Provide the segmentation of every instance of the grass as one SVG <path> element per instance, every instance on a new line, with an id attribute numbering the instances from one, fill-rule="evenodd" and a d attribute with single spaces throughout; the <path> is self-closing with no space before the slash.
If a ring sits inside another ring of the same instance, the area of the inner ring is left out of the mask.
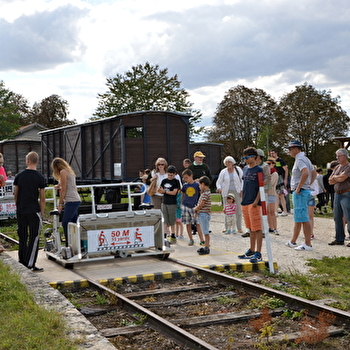
<path id="1" fill-rule="evenodd" d="M 30 294 L 20 282 L 19 276 L 11 272 L 9 267 L 4 264 L 0 260 L 0 302 L 1 306 L 0 329 L 0 349 L 5 350 L 30 350 L 42 350 L 47 349 L 56 350 L 74 350 L 78 349 L 78 345 L 73 340 L 69 339 L 64 335 L 66 330 L 61 316 L 58 312 L 46 310 L 37 305 Z"/>
<path id="2" fill-rule="evenodd" d="M 280 290 L 311 300 L 326 299 L 330 299 L 335 300 L 328 305 L 346 311 L 350 311 L 350 302 L 349 298 L 350 288 L 350 271 L 349 267 L 350 261 L 350 257 L 324 257 L 321 259 L 310 259 L 307 263 L 310 267 L 310 271 L 306 274 L 302 274 L 297 271 L 291 271 L 287 273 L 278 274 L 279 283 L 271 282 L 265 283 L 273 288 Z"/>

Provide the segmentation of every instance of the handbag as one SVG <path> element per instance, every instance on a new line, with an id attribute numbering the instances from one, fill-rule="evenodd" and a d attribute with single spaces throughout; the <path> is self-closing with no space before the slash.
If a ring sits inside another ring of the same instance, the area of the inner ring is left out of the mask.
<path id="1" fill-rule="evenodd" d="M 155 195 L 155 194 L 157 191 L 157 179 L 155 179 L 155 180 L 151 182 L 152 183 L 148 186 L 147 191 L 147 193 L 151 196 Z"/>

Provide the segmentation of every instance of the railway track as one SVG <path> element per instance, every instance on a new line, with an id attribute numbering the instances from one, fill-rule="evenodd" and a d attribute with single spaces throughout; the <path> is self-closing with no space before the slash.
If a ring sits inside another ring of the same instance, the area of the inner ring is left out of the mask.
<path id="1" fill-rule="evenodd" d="M 301 326 L 304 322 L 299 319 L 293 322 L 284 316 L 286 311 L 302 314 L 302 310 L 306 310 L 310 320 L 309 329 L 318 328 L 317 323 L 325 321 L 317 317 L 322 314 L 332 321 L 327 324 L 327 335 L 343 335 L 350 328 L 350 313 L 270 288 L 259 284 L 177 260 L 171 259 L 179 265 L 179 270 L 190 269 L 197 272 L 191 277 L 169 281 L 146 281 L 140 284 L 104 285 L 75 270 L 71 271 L 77 275 L 77 279 L 86 279 L 89 283 L 89 292 L 78 290 L 62 291 L 99 330 L 105 336 L 118 348 L 140 349 L 253 349 L 255 345 L 261 341 L 262 332 L 252 331 L 254 320 L 262 320 L 265 311 L 257 308 L 257 303 L 265 304 L 266 300 L 279 301 L 274 307 L 269 306 L 268 317 L 274 330 L 268 338 L 262 340 L 279 343 L 288 340 L 295 347 L 294 340 L 302 338 Z M 100 295 L 108 296 L 109 302 L 102 307 L 93 302 Z M 11 245 L 19 243 L 10 237 L 0 233 L 0 237 Z M 149 346 L 149 338 L 152 343 L 157 342 L 157 347 Z M 307 336 L 314 336 L 311 330 Z M 86 294 L 93 295 L 87 299 Z"/>
<path id="2" fill-rule="evenodd" d="M 147 337 L 152 339 L 151 330 L 162 335 L 162 344 L 159 337 L 156 337 L 158 344 L 156 349 L 254 349 L 255 344 L 264 341 L 284 342 L 288 341 L 292 343 L 297 339 L 306 339 L 305 337 L 320 336 L 316 330 L 327 322 L 327 337 L 343 335 L 350 326 L 350 313 L 292 295 L 245 280 L 176 260 L 180 269 L 189 268 L 197 272 L 193 277 L 179 281 L 145 281 L 140 286 L 134 285 L 103 285 L 76 271 L 77 276 L 88 281 L 91 289 L 107 295 L 116 302 L 117 307 L 125 311 L 140 324 L 136 325 L 130 320 L 130 326 L 121 325 L 114 321 L 126 316 L 113 315 L 113 321 L 101 322 L 102 315 L 96 316 L 93 311 L 95 307 L 81 307 L 81 310 L 101 332 L 120 348 L 121 339 L 130 338 L 135 349 L 151 349 L 142 345 Z M 253 325 L 255 320 L 263 328 L 263 316 L 268 318 L 275 335 L 261 339 L 262 331 L 254 332 Z M 310 326 L 300 319 L 294 320 L 289 319 L 284 315 L 288 312 L 301 313 L 307 313 Z M 257 303 L 265 304 L 266 300 L 276 303 L 276 307 L 269 307 L 269 311 L 258 309 Z M 301 330 L 302 325 L 311 327 L 309 333 Z M 108 315 L 114 309 L 109 306 L 105 311 Z M 76 302 L 80 291 L 72 295 Z M 135 345 L 136 338 L 140 339 L 141 344 Z M 99 328 L 97 323 L 102 323 L 103 327 Z M 87 299 L 84 294 L 81 299 Z"/>

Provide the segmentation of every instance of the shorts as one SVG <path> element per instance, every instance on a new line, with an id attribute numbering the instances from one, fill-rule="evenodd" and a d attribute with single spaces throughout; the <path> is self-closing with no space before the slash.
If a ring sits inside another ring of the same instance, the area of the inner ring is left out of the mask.
<path id="1" fill-rule="evenodd" d="M 294 208 L 294 221 L 297 222 L 307 222 L 309 221 L 308 208 L 308 203 L 311 197 L 311 191 L 302 189 L 298 195 L 294 190 L 292 196 L 292 197 Z"/>
<path id="2" fill-rule="evenodd" d="M 187 225 L 190 224 L 197 224 L 197 221 L 194 216 L 194 209 L 192 208 L 187 207 L 182 205 L 181 207 L 182 211 L 182 223 Z"/>
<path id="3" fill-rule="evenodd" d="M 276 195 L 268 195 L 268 198 L 267 203 L 270 204 L 276 203 Z"/>
<path id="4" fill-rule="evenodd" d="M 164 219 L 164 223 L 169 225 L 171 226 L 175 225 L 176 217 L 176 211 L 177 205 L 175 204 L 166 204 L 162 203 L 162 211 Z"/>
<path id="5" fill-rule="evenodd" d="M 310 198 L 308 202 L 308 206 L 314 207 L 316 205 L 316 201 L 314 197 Z"/>
<path id="6" fill-rule="evenodd" d="M 200 213 L 202 212 L 198 213 L 198 222 L 201 228 L 202 232 L 204 235 L 208 235 L 209 233 L 209 228 L 210 214 L 206 213 Z"/>
<path id="7" fill-rule="evenodd" d="M 254 232 L 262 230 L 261 208 L 262 207 L 258 205 L 254 207 L 253 207 L 252 203 L 248 205 L 242 205 L 242 211 L 246 228 L 247 228 Z"/>

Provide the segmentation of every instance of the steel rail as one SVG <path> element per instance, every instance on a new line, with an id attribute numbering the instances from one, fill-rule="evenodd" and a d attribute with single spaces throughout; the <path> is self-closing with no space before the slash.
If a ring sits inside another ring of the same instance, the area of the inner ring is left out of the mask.
<path id="1" fill-rule="evenodd" d="M 16 244 L 18 245 L 19 243 L 20 242 L 0 232 L 0 238 L 4 239 L 6 241 L 11 243 L 12 244 Z"/>
<path id="2" fill-rule="evenodd" d="M 153 329 L 169 339 L 173 340 L 177 344 L 191 349 L 192 350 L 218 350 L 217 348 L 209 344 L 190 333 L 159 316 L 124 296 L 112 290 L 98 282 L 76 271 L 73 271 L 78 275 L 79 275 L 88 281 L 92 285 L 107 292 L 118 298 L 118 305 L 131 314 L 142 314 L 146 316 L 146 323 Z"/>
<path id="3" fill-rule="evenodd" d="M 313 317 L 317 316 L 320 312 L 325 311 L 330 313 L 336 316 L 334 323 L 341 326 L 350 326 L 350 313 L 339 309 L 321 304 L 316 302 L 271 288 L 239 278 L 238 278 L 202 267 L 173 258 L 169 258 L 169 260 L 189 268 L 196 269 L 199 273 L 216 280 L 219 280 L 225 284 L 233 285 L 238 289 L 243 289 L 251 292 L 255 294 L 266 294 L 280 299 L 286 302 L 291 309 L 295 309 L 297 310 L 304 309 L 308 310 L 308 314 Z"/>

